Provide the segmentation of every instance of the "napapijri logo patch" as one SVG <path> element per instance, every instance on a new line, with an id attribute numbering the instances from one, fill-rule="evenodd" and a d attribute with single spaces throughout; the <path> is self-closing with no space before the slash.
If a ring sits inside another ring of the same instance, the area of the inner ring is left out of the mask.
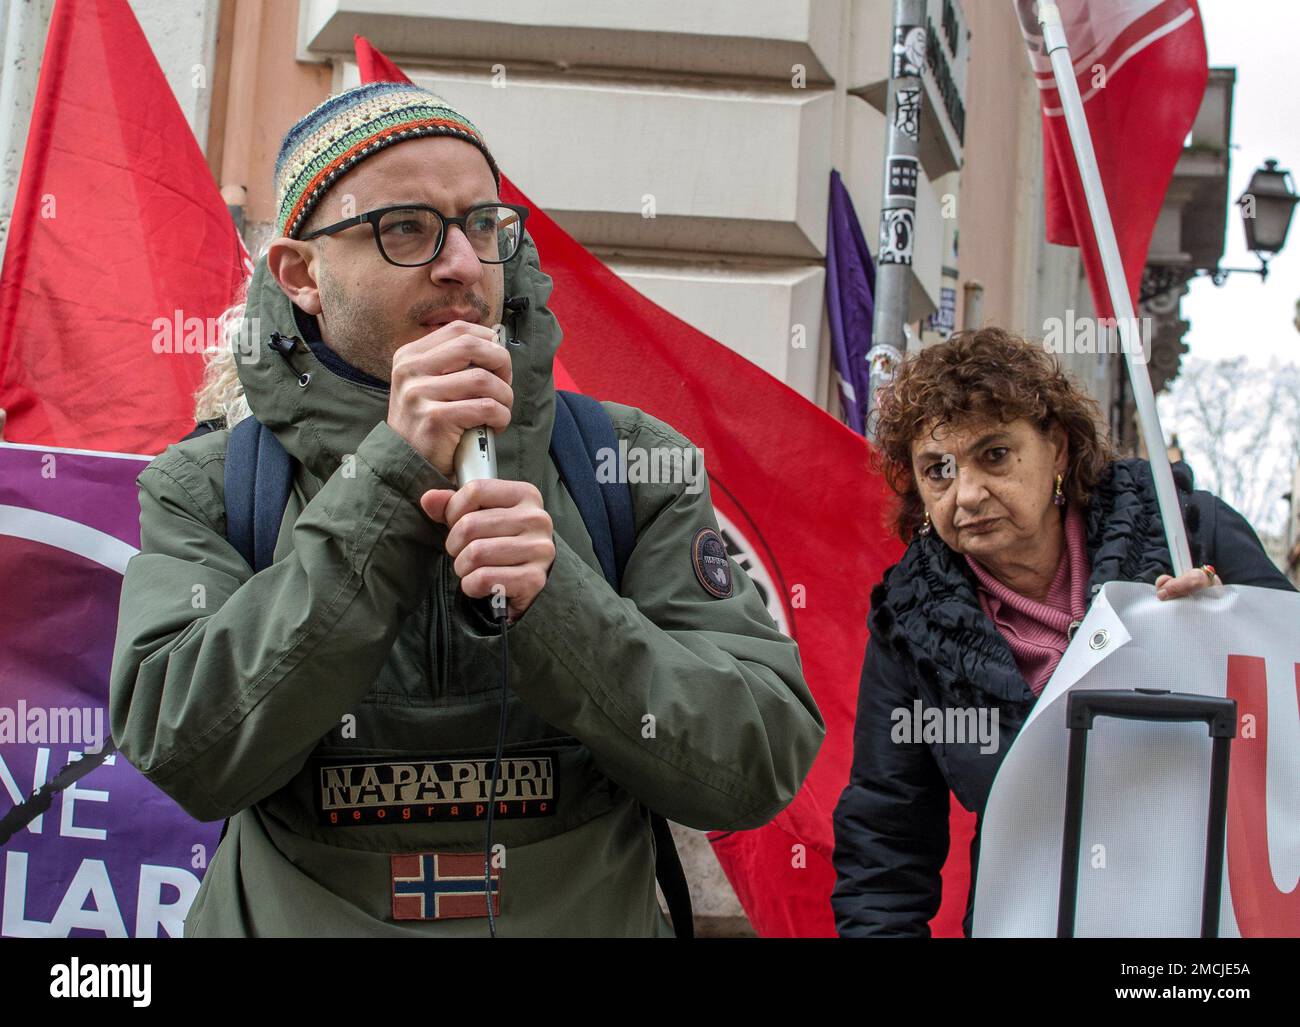
<path id="1" fill-rule="evenodd" d="M 695 573 L 702 586 L 712 595 L 718 598 L 729 598 L 733 593 L 733 580 L 725 544 L 716 530 L 706 527 L 698 530 L 692 539 L 691 554 Z"/>
<path id="2" fill-rule="evenodd" d="M 323 764 L 319 766 L 317 806 L 320 821 L 327 826 L 340 826 L 482 820 L 487 817 L 492 760 L 484 758 L 450 758 L 418 761 Z M 556 805 L 556 774 L 553 754 L 503 757 L 498 775 L 494 817 L 499 819 L 553 816 Z"/>

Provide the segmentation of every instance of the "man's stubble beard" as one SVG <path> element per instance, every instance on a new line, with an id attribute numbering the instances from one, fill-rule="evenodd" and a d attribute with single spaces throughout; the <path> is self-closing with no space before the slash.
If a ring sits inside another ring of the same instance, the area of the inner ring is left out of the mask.
<path id="1" fill-rule="evenodd" d="M 349 290 L 331 274 L 327 263 L 321 268 L 320 297 L 322 309 L 320 314 L 322 336 L 327 345 L 352 366 L 383 381 L 389 381 L 397 331 L 393 318 L 382 308 L 368 304 L 363 296 Z"/>
<path id="2" fill-rule="evenodd" d="M 355 293 L 347 288 L 331 274 L 328 264 L 322 263 L 320 284 L 322 336 L 329 347 L 352 366 L 385 382 L 390 381 L 393 355 L 402 344 L 397 341 L 399 333 L 406 324 L 416 325 L 436 315 L 439 310 L 454 306 L 473 306 L 482 316 L 481 323 L 491 325 L 500 324 L 503 313 L 500 303 L 496 312 L 490 310 L 486 302 L 468 290 L 462 295 L 430 303 L 410 311 L 399 328 L 399 320 L 378 304 L 368 303 L 362 290 Z M 327 323 L 328 338 L 324 337 Z"/>

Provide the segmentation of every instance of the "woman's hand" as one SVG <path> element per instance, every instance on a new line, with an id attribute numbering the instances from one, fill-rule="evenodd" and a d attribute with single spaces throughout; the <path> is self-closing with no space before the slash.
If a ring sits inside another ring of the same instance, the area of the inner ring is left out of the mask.
<path id="1" fill-rule="evenodd" d="M 1177 577 L 1162 574 L 1155 582 L 1157 597 L 1162 600 L 1172 599 L 1193 594 L 1205 588 L 1223 584 L 1211 564 L 1203 567 L 1197 567 Z"/>

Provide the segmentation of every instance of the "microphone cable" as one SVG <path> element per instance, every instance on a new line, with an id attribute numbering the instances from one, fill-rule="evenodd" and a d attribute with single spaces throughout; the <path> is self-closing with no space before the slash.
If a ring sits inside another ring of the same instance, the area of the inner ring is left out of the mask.
<path id="1" fill-rule="evenodd" d="M 500 622 L 501 654 L 500 714 L 495 753 L 490 776 L 489 797 L 485 833 L 484 875 L 487 912 L 490 939 L 496 937 L 491 874 L 493 826 L 497 787 L 507 725 L 508 677 L 509 665 L 508 640 L 508 602 L 502 592 L 492 597 L 493 618 Z"/>
<path id="2" fill-rule="evenodd" d="M 508 601 L 503 591 L 493 594 L 491 602 L 493 619 L 500 623 L 501 653 L 500 713 L 496 746 L 490 777 L 489 800 L 485 829 L 484 875 L 486 904 L 490 938 L 496 938 L 491 875 L 493 826 L 497 786 L 503 753 L 507 722 L 509 657 L 507 629 L 508 625 Z M 525 341 L 519 337 L 519 317 L 528 311 L 531 302 L 525 294 L 505 298 L 502 311 L 510 320 L 510 342 L 519 345 Z"/>

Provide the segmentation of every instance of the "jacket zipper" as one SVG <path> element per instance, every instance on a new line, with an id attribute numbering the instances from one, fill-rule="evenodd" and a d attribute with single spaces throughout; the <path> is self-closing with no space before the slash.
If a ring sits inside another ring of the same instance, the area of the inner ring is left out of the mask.
<path id="1" fill-rule="evenodd" d="M 437 698 L 444 698 L 448 677 L 448 670 L 451 665 L 449 649 L 452 636 L 449 620 L 449 604 L 447 600 L 447 570 L 450 562 L 444 553 L 437 556 L 437 573 L 431 587 L 433 597 L 431 609 L 435 625 L 433 638 L 436 654 L 436 668 L 432 653 L 430 658 L 431 692 Z"/>

